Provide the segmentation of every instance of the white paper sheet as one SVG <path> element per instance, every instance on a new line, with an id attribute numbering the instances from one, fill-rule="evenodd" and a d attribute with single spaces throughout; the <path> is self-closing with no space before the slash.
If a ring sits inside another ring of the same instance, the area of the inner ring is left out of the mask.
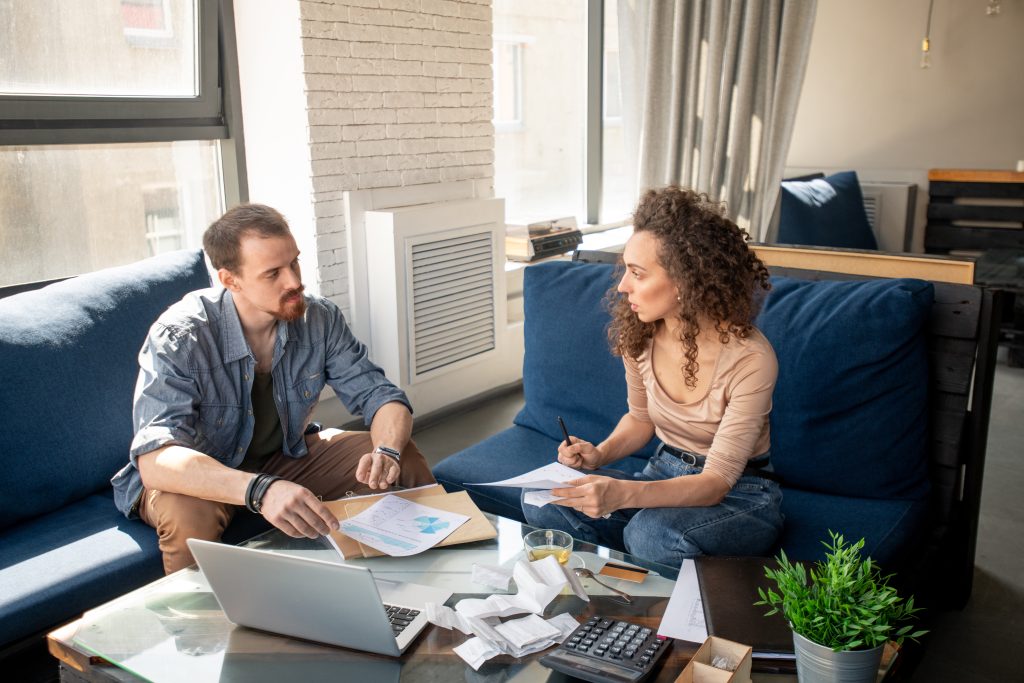
<path id="1" fill-rule="evenodd" d="M 475 563 L 472 565 L 471 582 L 490 588 L 507 591 L 511 578 L 511 573 L 504 568 L 499 566 Z"/>
<path id="2" fill-rule="evenodd" d="M 392 556 L 406 556 L 416 554 L 433 547 L 469 520 L 469 516 L 425 506 L 397 496 L 390 495 L 384 497 L 372 506 L 341 523 L 340 530 L 357 541 Z"/>
<path id="3" fill-rule="evenodd" d="M 466 634 L 475 636 L 453 650 L 475 670 L 485 661 L 498 654 L 508 654 L 516 658 L 545 649 L 563 641 L 579 624 L 569 614 L 560 614 L 546 621 L 539 616 L 555 596 L 560 594 L 567 582 L 580 598 L 590 601 L 577 577 L 568 567 L 558 564 L 553 555 L 535 562 L 520 560 L 513 569 L 518 593 L 511 595 L 495 594 L 483 599 L 469 598 L 459 601 L 453 609 L 431 603 L 426 604 L 426 614 L 428 621 L 444 628 L 456 628 Z M 527 617 L 501 622 L 501 618 L 527 613 Z"/>
<path id="4" fill-rule="evenodd" d="M 527 490 L 523 497 L 523 503 L 536 507 L 542 507 L 555 501 L 564 499 L 553 495 L 549 490 Z"/>
<path id="5" fill-rule="evenodd" d="M 682 563 L 675 585 L 657 634 L 700 644 L 708 637 L 705 621 L 695 563 L 688 559 Z"/>
<path id="6" fill-rule="evenodd" d="M 483 485 L 527 488 L 532 489 L 543 489 L 547 490 L 567 487 L 566 482 L 586 475 L 582 472 L 575 470 L 557 462 L 553 462 L 544 466 L 514 477 L 500 481 L 474 484 L 478 486 Z"/>
<path id="7" fill-rule="evenodd" d="M 548 624 L 559 630 L 560 634 L 558 638 L 559 643 L 563 641 L 567 638 L 579 627 L 580 623 L 568 613 L 562 613 L 547 620 Z"/>
<path id="8" fill-rule="evenodd" d="M 478 637 L 472 637 L 452 650 L 471 666 L 474 671 L 478 669 L 482 664 L 500 653 L 488 642 Z"/>
<path id="9" fill-rule="evenodd" d="M 525 617 L 509 620 L 496 626 L 495 630 L 499 633 L 515 647 L 520 649 L 543 640 L 553 640 L 560 635 L 560 631 L 551 625 L 537 614 L 531 614 Z"/>

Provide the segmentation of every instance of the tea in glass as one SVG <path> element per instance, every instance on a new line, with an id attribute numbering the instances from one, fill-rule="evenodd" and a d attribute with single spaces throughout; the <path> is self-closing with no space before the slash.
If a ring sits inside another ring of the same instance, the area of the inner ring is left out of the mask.
<path id="1" fill-rule="evenodd" d="M 540 560 L 553 555 L 560 564 L 567 564 L 571 555 L 573 544 L 573 538 L 568 534 L 559 530 L 547 529 L 532 531 L 524 536 L 524 541 L 528 557 L 532 561 Z"/>

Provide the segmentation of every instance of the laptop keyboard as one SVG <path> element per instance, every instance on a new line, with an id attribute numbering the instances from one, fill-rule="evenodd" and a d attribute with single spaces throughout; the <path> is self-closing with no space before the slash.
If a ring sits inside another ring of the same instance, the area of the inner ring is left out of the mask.
<path id="1" fill-rule="evenodd" d="M 418 610 L 391 605 L 385 603 L 384 605 L 395 636 L 399 635 L 412 621 L 415 617 L 419 615 L 420 611 Z"/>

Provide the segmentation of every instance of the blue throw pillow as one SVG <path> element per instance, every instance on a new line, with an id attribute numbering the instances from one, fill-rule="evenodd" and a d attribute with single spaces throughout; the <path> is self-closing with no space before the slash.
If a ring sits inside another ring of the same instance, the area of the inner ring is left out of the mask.
<path id="1" fill-rule="evenodd" d="M 778 243 L 866 249 L 877 249 L 877 242 L 869 224 L 863 202 L 863 197 L 857 175 L 853 170 L 825 177 L 803 181 L 782 181 L 781 186 L 781 200 Z"/>
<path id="2" fill-rule="evenodd" d="M 209 286 L 209 278 L 201 251 L 180 251 L 147 259 L 134 264 L 102 270 L 0 300 L 0 428 L 0 529 L 55 509 L 107 487 L 111 476 L 128 461 L 128 452 L 133 433 L 132 421 L 133 393 L 138 370 L 137 356 L 150 326 L 165 309 L 191 291 Z"/>
<path id="3" fill-rule="evenodd" d="M 770 341 L 778 358 L 779 372 L 770 420 L 773 464 L 788 486 L 838 495 L 890 499 L 921 499 L 927 495 L 928 353 L 925 328 L 935 294 L 931 283 L 913 279 L 889 279 L 862 281 L 806 281 L 773 276 L 771 290 L 756 323 Z"/>
<path id="4" fill-rule="evenodd" d="M 516 424 L 531 428 L 560 442 L 564 439 L 556 418 L 562 415 L 571 434 L 595 443 L 604 439 L 628 410 L 624 369 L 622 359 L 610 353 L 606 332 L 610 319 L 604 296 L 615 283 L 615 267 L 610 264 L 592 264 L 560 261 L 537 264 L 526 268 L 524 276 L 525 348 L 523 375 L 525 406 L 514 420 Z M 654 448 L 650 443 L 643 453 L 650 454 Z"/>

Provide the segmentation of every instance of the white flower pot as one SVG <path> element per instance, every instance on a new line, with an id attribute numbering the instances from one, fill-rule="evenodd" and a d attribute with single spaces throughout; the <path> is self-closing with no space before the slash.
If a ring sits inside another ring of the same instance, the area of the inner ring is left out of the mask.
<path id="1" fill-rule="evenodd" d="M 800 683 L 874 683 L 881 661 L 884 645 L 868 650 L 833 651 L 832 649 L 813 642 L 793 631 L 794 644 L 798 679 Z"/>

